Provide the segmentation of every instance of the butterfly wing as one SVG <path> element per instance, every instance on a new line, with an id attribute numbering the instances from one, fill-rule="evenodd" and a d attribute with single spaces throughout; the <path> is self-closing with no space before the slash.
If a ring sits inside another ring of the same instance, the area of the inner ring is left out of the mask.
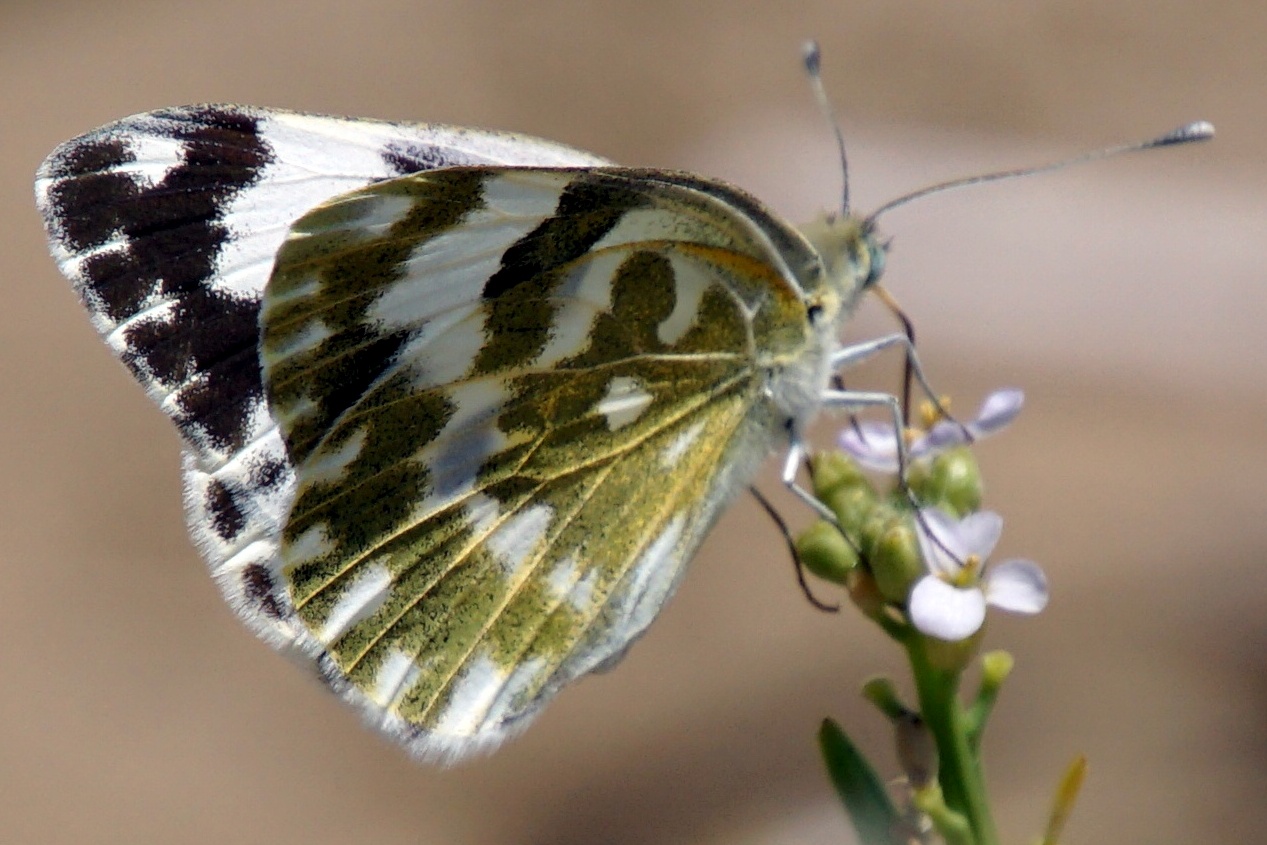
<path id="1" fill-rule="evenodd" d="M 336 195 L 402 174 L 461 164 L 597 165 L 603 158 L 530 137 L 442 126 L 354 120 L 228 105 L 203 105 L 161 110 L 125 118 L 61 145 L 38 169 L 35 191 L 56 261 L 75 286 L 103 338 L 179 428 L 185 442 L 186 501 L 190 531 L 230 603 L 256 632 L 279 648 L 287 649 L 296 635 L 272 603 L 267 584 L 249 580 L 253 565 L 275 559 L 280 522 L 294 496 L 294 474 L 264 398 L 257 351 L 260 301 L 277 252 L 291 224 L 305 212 Z"/>
<path id="2" fill-rule="evenodd" d="M 822 369 L 802 282 L 819 263 L 806 242 L 739 191 L 691 177 L 649 171 L 455 168 L 385 182 L 338 198 L 300 219 L 280 253 L 264 303 L 262 358 L 267 394 L 297 475 L 297 492 L 282 534 L 280 569 L 254 573 L 332 685 L 366 712 L 368 719 L 420 756 L 454 759 L 495 744 L 528 721 L 563 684 L 616 659 L 657 613 L 727 498 L 746 482 L 781 430 L 787 413 L 776 399 L 778 384 Z"/>

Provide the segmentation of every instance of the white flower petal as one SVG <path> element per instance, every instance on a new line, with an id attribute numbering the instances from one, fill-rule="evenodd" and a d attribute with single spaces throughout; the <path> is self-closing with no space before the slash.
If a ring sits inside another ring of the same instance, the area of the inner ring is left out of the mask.
<path id="1" fill-rule="evenodd" d="M 993 566 L 987 571 L 983 581 L 984 594 L 987 602 L 991 605 L 1010 612 L 1031 615 L 1044 610 L 1049 598 L 1047 580 L 1041 568 L 1033 560 L 1011 559 Z"/>
<path id="2" fill-rule="evenodd" d="M 839 442 L 841 448 L 863 467 L 876 471 L 892 473 L 898 470 L 898 444 L 893 425 L 868 421 L 845 427 L 840 435 Z"/>
<path id="3" fill-rule="evenodd" d="M 1024 401 L 1023 391 L 1011 388 L 996 391 L 987 396 L 980 408 L 975 421 L 967 426 L 978 439 L 992 433 L 1010 424 L 1021 411 Z"/>
<path id="4" fill-rule="evenodd" d="M 941 420 L 933 425 L 931 429 L 912 446 L 911 453 L 913 457 L 917 457 L 938 452 L 968 443 L 980 436 L 976 433 L 972 424 L 965 426 L 946 420 Z"/>
<path id="5" fill-rule="evenodd" d="M 958 589 L 934 576 L 926 576 L 917 582 L 910 594 L 908 602 L 908 614 L 915 627 L 926 635 L 949 641 L 962 640 L 974 634 L 981 626 L 985 618 L 986 606 L 985 596 L 980 589 Z"/>
<path id="6" fill-rule="evenodd" d="M 1003 524 L 1002 516 L 992 511 L 980 511 L 968 515 L 958 523 L 956 530 L 964 556 L 975 555 L 984 560 L 992 553 L 1001 535 Z"/>
<path id="7" fill-rule="evenodd" d="M 971 549 L 965 548 L 960 531 L 960 523 L 947 513 L 938 508 L 921 508 L 916 520 L 917 536 L 925 564 L 931 573 L 954 576 L 962 569 L 963 563 Z"/>

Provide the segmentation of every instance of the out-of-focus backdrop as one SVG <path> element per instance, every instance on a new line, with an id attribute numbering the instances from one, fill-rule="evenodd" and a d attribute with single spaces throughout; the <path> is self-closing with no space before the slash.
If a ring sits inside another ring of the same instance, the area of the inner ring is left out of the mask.
<path id="1" fill-rule="evenodd" d="M 899 669 L 898 653 L 854 614 L 819 615 L 799 595 L 779 536 L 748 500 L 737 502 L 698 557 L 676 599 L 618 669 L 568 689 L 528 733 L 493 756 L 450 771 L 417 766 L 358 725 L 357 718 L 245 632 L 222 604 L 182 528 L 177 436 L 101 344 L 46 252 L 29 185 L 38 162 L 58 142 L 120 116 L 165 105 L 212 100 L 512 129 L 557 139 L 630 164 L 688 169 L 740 183 L 797 220 L 835 203 L 839 176 L 830 138 L 799 70 L 800 40 L 817 36 L 849 143 L 856 205 L 864 209 L 929 182 L 1147 136 L 1199 117 L 1220 127 L 1217 141 L 924 200 L 889 215 L 883 229 L 895 239 L 887 281 L 917 324 L 930 375 L 967 412 L 991 386 L 1023 385 L 1030 403 L 1010 434 L 980 446 L 992 504 L 1008 517 L 1001 552 L 1042 560 L 1054 585 L 1051 609 L 1034 620 L 993 619 L 987 644 L 1012 650 L 1018 662 L 987 737 L 991 777 L 1007 842 L 1024 842 L 1039 828 L 1058 774 L 1076 752 L 1089 753 L 1092 771 L 1067 842 L 1254 842 L 1267 827 L 1267 394 L 1263 247 L 1267 237 L 1267 4 L 1212 0 L 1011 3 L 870 0 L 542 3 L 471 0 L 112 2 L 9 0 L 0 7 L 0 273 L 0 566 L 0 843 L 834 843 L 851 841 L 816 759 L 812 738 L 820 718 L 832 714 L 891 766 L 886 727 L 856 697 L 865 676 Z M 891 325 L 873 313 L 856 322 L 855 338 Z"/>

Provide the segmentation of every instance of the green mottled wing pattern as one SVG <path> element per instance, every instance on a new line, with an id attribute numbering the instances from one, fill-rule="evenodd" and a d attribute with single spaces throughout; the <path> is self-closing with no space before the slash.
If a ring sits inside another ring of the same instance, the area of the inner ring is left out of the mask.
<path id="1" fill-rule="evenodd" d="M 472 167 L 447 169 L 390 180 L 328 202 L 297 221 L 280 253 L 263 301 L 261 350 L 266 393 L 296 471 L 297 492 L 283 529 L 281 558 L 291 599 L 328 680 L 386 730 L 423 757 L 456 757 L 494 744 L 520 727 L 564 684 L 619 657 L 656 615 L 727 498 L 746 482 L 781 431 L 785 413 L 771 395 L 775 382 L 813 380 L 823 354 L 807 317 L 806 279 L 817 279 L 818 261 L 806 242 L 737 190 L 686 175 L 612 168 L 577 170 Z"/>

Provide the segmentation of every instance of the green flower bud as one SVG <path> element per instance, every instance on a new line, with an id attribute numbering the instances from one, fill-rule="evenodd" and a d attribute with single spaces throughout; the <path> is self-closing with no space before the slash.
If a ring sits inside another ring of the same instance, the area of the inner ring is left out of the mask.
<path id="1" fill-rule="evenodd" d="M 860 544 L 864 557 L 869 560 L 876 554 L 878 544 L 888 530 L 895 524 L 906 518 L 905 501 L 897 494 L 882 500 L 877 497 L 873 505 L 862 514 L 859 529 L 861 536 Z"/>
<path id="2" fill-rule="evenodd" d="M 845 585 L 849 572 L 858 564 L 858 555 L 841 534 L 838 528 L 823 520 L 818 520 L 796 539 L 796 551 L 802 565 L 812 574 L 831 583 Z"/>
<path id="3" fill-rule="evenodd" d="M 938 454 L 930 459 L 917 462 L 908 474 L 908 483 L 912 491 L 921 502 L 927 505 L 940 507 L 960 518 L 978 510 L 981 505 L 983 494 L 983 483 L 978 464 L 970 448 L 966 446 L 959 446 Z"/>
<path id="4" fill-rule="evenodd" d="M 874 705 L 888 718 L 895 721 L 906 717 L 911 711 L 902 701 L 892 680 L 884 676 L 879 676 L 868 679 L 864 684 L 862 692 L 864 698 Z"/>
<path id="5" fill-rule="evenodd" d="M 915 530 L 905 516 L 897 514 L 875 538 L 875 542 L 868 554 L 868 560 L 880 592 L 890 603 L 904 603 L 914 582 L 926 572 Z"/>
<path id="6" fill-rule="evenodd" d="M 836 516 L 840 524 L 852 538 L 864 530 L 864 526 L 879 503 L 879 498 L 865 478 L 861 484 L 841 485 L 829 491 L 822 501 Z"/>
<path id="7" fill-rule="evenodd" d="M 836 451 L 823 451 L 815 453 L 811 460 L 811 473 L 813 480 L 813 489 L 815 496 L 824 501 L 835 490 L 846 487 L 871 486 L 856 463 L 843 453 Z"/>
<path id="8" fill-rule="evenodd" d="M 982 669 L 982 690 L 997 691 L 1014 667 L 1014 658 L 1007 651 L 997 650 L 984 654 L 981 661 Z"/>

